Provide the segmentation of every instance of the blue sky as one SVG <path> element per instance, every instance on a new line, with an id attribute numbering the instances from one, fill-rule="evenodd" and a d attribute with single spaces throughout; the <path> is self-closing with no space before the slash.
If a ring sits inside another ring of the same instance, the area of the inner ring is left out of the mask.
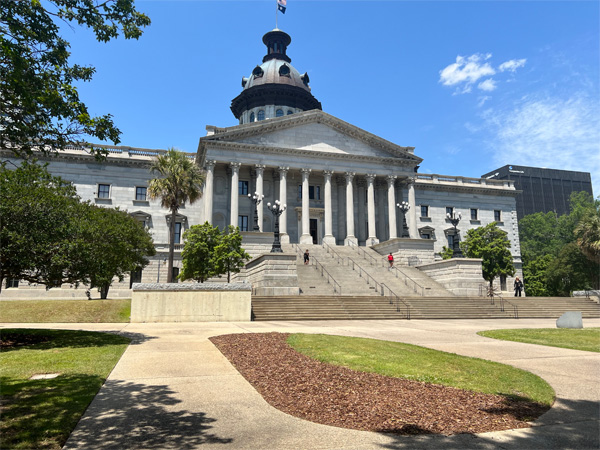
<path id="1" fill-rule="evenodd" d="M 416 147 L 415 153 L 424 159 L 420 172 L 477 177 L 505 164 L 546 167 L 591 172 L 596 196 L 600 195 L 600 1 L 320 1 L 288 0 L 287 13 L 279 16 L 279 27 L 293 37 L 288 52 L 296 69 L 309 73 L 313 95 L 321 102 L 324 111 L 400 145 Z M 151 17 L 152 24 L 138 41 L 117 40 L 106 44 L 96 43 L 90 33 L 77 27 L 63 30 L 65 38 L 72 43 L 72 61 L 97 67 L 93 80 L 78 87 L 92 114 L 111 113 L 122 132 L 121 145 L 150 148 L 174 147 L 194 153 L 207 125 L 231 126 L 237 123 L 229 108 L 231 100 L 241 92 L 241 76 L 248 76 L 265 54 L 262 35 L 275 27 L 275 1 L 137 0 L 137 8 Z"/>

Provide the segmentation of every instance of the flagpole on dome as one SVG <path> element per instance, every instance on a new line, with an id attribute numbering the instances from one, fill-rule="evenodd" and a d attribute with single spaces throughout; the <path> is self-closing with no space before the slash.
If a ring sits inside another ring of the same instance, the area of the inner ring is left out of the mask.
<path id="1" fill-rule="evenodd" d="M 276 6 L 276 25 L 275 29 L 278 29 L 278 11 L 279 9 L 278 2 L 279 1 L 275 0 Z"/>

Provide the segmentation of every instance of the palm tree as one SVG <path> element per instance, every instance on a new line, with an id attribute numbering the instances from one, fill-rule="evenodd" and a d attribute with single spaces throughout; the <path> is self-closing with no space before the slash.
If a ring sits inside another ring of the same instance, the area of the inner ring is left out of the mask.
<path id="1" fill-rule="evenodd" d="M 180 207 L 187 202 L 191 204 L 201 197 L 201 191 L 205 178 L 203 171 L 189 158 L 183 153 L 171 147 L 165 154 L 158 156 L 150 169 L 151 173 L 159 176 L 149 181 L 148 192 L 150 199 L 161 199 L 161 205 L 171 211 L 171 218 L 169 226 L 169 251 L 167 281 L 170 284 L 173 280 L 173 265 L 175 242 L 174 244 L 176 215 Z"/>
<path id="2" fill-rule="evenodd" d="M 584 254 L 592 261 L 600 263 L 600 211 L 593 211 L 583 217 L 580 221 L 575 230 L 575 234 L 577 238 L 577 243 Z"/>

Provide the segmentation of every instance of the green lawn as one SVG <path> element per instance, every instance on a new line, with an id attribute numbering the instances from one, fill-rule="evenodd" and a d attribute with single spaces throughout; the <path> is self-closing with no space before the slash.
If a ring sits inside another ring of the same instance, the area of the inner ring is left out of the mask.
<path id="1" fill-rule="evenodd" d="M 554 391 L 543 379 L 529 372 L 502 364 L 475 358 L 471 358 L 402 343 L 350 337 L 323 335 L 293 334 L 288 339 L 288 343 L 299 352 L 321 361 L 350 368 L 356 370 L 444 385 L 478 392 L 502 395 L 513 398 L 521 398 L 551 406 L 554 400 Z"/>
<path id="2" fill-rule="evenodd" d="M 113 300 L 42 300 L 38 301 L 30 300 L 0 301 L 0 322 L 13 323 L 116 323 L 129 322 L 130 318 L 131 304 L 131 299 L 117 299 Z"/>
<path id="3" fill-rule="evenodd" d="M 2 449 L 60 449 L 128 345 L 129 339 L 113 334 L 79 331 L 16 329 L 0 329 L 2 347 L 0 358 L 0 372 L 2 415 L 0 430 L 2 434 Z M 29 380 L 34 374 L 61 374 L 53 379 Z"/>
<path id="4" fill-rule="evenodd" d="M 479 335 L 496 339 L 527 343 L 579 350 L 594 352 L 600 352 L 600 328 L 575 329 L 557 328 L 551 328 L 549 329 L 508 329 L 484 331 L 478 333 Z"/>

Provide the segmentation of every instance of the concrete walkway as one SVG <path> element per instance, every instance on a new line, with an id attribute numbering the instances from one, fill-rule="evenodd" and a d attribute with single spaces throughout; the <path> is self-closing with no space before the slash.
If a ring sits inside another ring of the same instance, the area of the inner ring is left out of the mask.
<path id="1" fill-rule="evenodd" d="M 476 335 L 479 330 L 506 328 L 554 328 L 555 320 L 503 320 L 352 321 L 139 324 L 1 324 L 6 327 L 56 328 L 116 331 L 129 336 L 133 341 L 86 412 L 66 444 L 65 449 L 378 449 L 497 449 L 600 449 L 600 354 L 487 339 Z M 557 400 L 551 410 L 535 422 L 531 428 L 471 435 L 439 436 L 399 436 L 343 429 L 316 424 L 292 417 L 269 406 L 208 340 L 212 336 L 223 334 L 267 331 L 322 333 L 376 338 L 410 343 L 445 351 L 492 360 L 528 370 L 546 379 L 556 391 Z M 584 320 L 585 327 L 600 327 L 600 318 Z"/>

